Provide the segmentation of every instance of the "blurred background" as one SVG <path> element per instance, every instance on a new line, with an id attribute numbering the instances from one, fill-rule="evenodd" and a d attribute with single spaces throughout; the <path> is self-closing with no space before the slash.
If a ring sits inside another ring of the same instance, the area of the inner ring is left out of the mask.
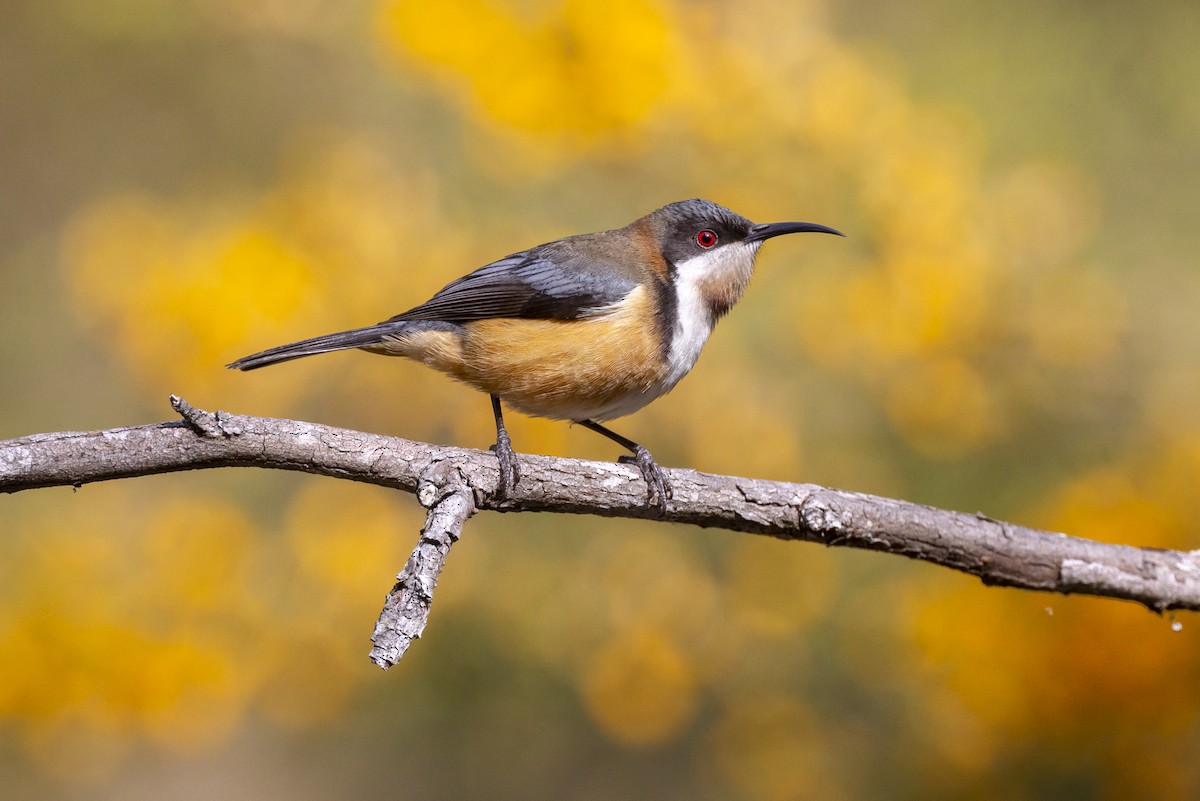
<path id="1" fill-rule="evenodd" d="M 308 420 L 448 444 L 485 447 L 495 439 L 486 398 L 411 363 L 349 353 L 234 375 L 223 364 L 267 346 L 391 317 L 474 267 L 553 237 L 620 226 L 671 200 L 705 196 L 759 221 L 809 219 L 847 231 L 849 239 L 789 237 L 766 246 L 747 297 L 718 328 L 695 372 L 671 395 L 616 426 L 670 466 L 829 485 L 930 503 L 1104 540 L 1176 548 L 1200 548 L 1200 100 L 1200 5 L 1027 0 L 1002 3 L 619 0 L 8 0 L 0 37 L 0 438 L 169 420 L 172 391 L 203 408 Z M 1021 593 L 892 557 L 663 525 L 549 515 L 477 516 L 447 563 L 426 637 L 387 675 L 366 660 L 372 624 L 423 519 L 411 497 L 327 478 L 217 469 L 0 498 L 0 797 L 123 798 L 745 799 L 1184 799 L 1200 797 L 1200 626 L 1192 616 L 1158 618 L 1131 604 Z M 584 430 L 510 415 L 517 450 L 613 460 L 617 449 Z"/>

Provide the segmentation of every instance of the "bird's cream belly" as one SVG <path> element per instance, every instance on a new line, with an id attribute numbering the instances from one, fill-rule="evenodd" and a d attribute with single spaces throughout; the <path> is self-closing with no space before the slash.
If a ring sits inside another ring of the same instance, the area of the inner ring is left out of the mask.
<path id="1" fill-rule="evenodd" d="M 637 325 L 634 315 L 615 312 L 608 315 L 572 320 L 493 319 L 467 323 L 458 330 L 416 330 L 370 350 L 413 358 L 489 394 L 497 395 L 505 404 L 526 414 L 554 419 L 605 421 L 633 413 L 669 390 L 676 381 L 669 381 L 658 338 L 651 326 Z M 629 297 L 620 312 L 627 311 L 638 291 Z"/>
<path id="2" fill-rule="evenodd" d="M 462 367 L 447 372 L 488 393 L 495 394 L 512 407 L 527 414 L 555 419 L 581 420 L 585 419 L 608 420 L 634 412 L 662 394 L 660 383 L 663 371 L 657 343 L 650 337 L 633 333 L 620 319 L 566 320 L 493 320 L 470 324 L 462 341 Z"/>

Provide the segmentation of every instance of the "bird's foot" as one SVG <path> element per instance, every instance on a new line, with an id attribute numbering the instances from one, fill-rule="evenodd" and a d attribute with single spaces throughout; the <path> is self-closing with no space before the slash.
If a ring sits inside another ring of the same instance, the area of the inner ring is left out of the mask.
<path id="1" fill-rule="evenodd" d="M 499 464 L 499 481 L 495 494 L 497 499 L 502 501 L 510 497 L 520 479 L 520 473 L 516 455 L 512 448 L 510 438 L 506 430 L 501 429 L 498 433 L 497 442 L 489 448 L 496 454 Z"/>
<path id="2" fill-rule="evenodd" d="M 669 481 L 663 471 L 657 464 L 648 450 L 643 446 L 637 445 L 633 455 L 620 456 L 618 462 L 637 465 L 648 487 L 647 504 L 656 502 L 663 514 L 669 511 L 669 501 L 672 496 L 672 489 Z"/>

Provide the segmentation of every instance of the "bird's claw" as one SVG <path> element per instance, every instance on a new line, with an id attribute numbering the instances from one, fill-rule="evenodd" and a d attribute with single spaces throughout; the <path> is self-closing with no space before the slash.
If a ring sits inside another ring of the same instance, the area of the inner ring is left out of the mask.
<path id="1" fill-rule="evenodd" d="M 507 431 L 502 430 L 498 432 L 497 442 L 489 448 L 496 454 L 499 465 L 499 480 L 496 491 L 496 498 L 501 501 L 510 497 L 520 479 L 520 472 L 516 455 L 512 448 L 510 438 Z"/>
<path id="2" fill-rule="evenodd" d="M 669 501 L 673 495 L 671 485 L 665 473 L 657 464 L 648 450 L 644 446 L 638 445 L 633 455 L 620 456 L 618 462 L 636 465 L 640 470 L 647 485 L 647 503 L 656 503 L 664 514 L 669 510 Z"/>

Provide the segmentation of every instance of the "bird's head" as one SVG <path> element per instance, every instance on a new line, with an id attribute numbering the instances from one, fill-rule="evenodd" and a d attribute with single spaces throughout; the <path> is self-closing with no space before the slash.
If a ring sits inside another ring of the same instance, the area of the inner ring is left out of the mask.
<path id="1" fill-rule="evenodd" d="M 707 302 L 715 318 L 723 315 L 741 296 L 750 278 L 758 250 L 766 239 L 786 234 L 812 232 L 845 236 L 835 229 L 815 223 L 801 222 L 754 223 L 729 209 L 711 201 L 699 198 L 672 203 L 654 211 L 643 218 L 652 232 L 673 280 L 680 291 L 696 291 Z"/>

